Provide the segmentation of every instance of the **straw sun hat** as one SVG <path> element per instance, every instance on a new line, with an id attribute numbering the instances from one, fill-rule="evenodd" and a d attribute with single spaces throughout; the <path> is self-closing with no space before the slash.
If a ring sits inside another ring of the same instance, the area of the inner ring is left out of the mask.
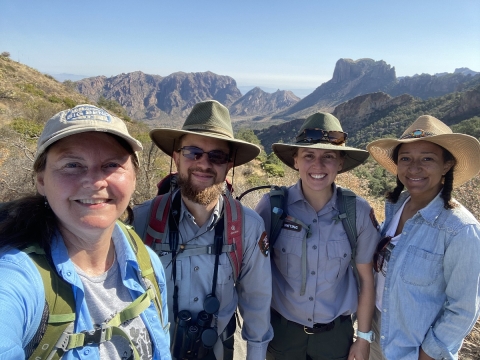
<path id="1" fill-rule="evenodd" d="M 392 157 L 394 149 L 400 144 L 421 141 L 427 141 L 438 145 L 446 149 L 455 157 L 456 161 L 454 172 L 453 186 L 456 187 L 466 182 L 475 176 L 480 171 L 480 142 L 474 137 L 465 134 L 453 133 L 451 129 L 441 121 L 430 115 L 422 115 L 412 125 L 408 127 L 399 139 L 391 139 L 391 138 L 375 140 L 367 145 L 367 149 L 374 159 L 382 166 L 391 173 L 397 175 L 397 166 L 394 162 Z"/>
<path id="2" fill-rule="evenodd" d="M 259 154 L 261 149 L 256 145 L 240 140 L 234 138 L 229 112 L 227 108 L 215 100 L 201 102 L 196 104 L 186 119 L 181 129 L 163 128 L 153 129 L 150 133 L 150 137 L 155 144 L 167 155 L 172 156 L 174 151 L 178 150 L 180 137 L 186 134 L 193 134 L 228 141 L 232 147 L 232 155 L 235 166 L 241 165 L 254 159 Z"/>
<path id="3" fill-rule="evenodd" d="M 273 151 L 282 162 L 291 168 L 295 170 L 293 154 L 297 148 L 307 148 L 344 151 L 345 153 L 343 168 L 337 173 L 342 173 L 352 169 L 360 165 L 368 159 L 369 155 L 367 151 L 345 146 L 345 141 L 348 136 L 344 132 L 338 119 L 334 116 L 328 113 L 317 112 L 306 119 L 301 127 L 295 143 L 284 144 L 282 143 L 276 143 L 272 145 Z M 344 134 L 343 142 L 336 144 L 329 141 L 329 133 Z M 313 137 L 309 138 L 309 131 Z M 321 136 L 322 130 L 325 135 Z M 315 139 L 314 136 L 320 136 Z"/>

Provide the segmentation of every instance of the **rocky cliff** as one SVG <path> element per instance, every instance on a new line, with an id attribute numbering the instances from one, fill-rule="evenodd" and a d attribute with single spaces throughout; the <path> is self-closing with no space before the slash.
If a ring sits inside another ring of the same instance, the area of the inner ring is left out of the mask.
<path id="1" fill-rule="evenodd" d="M 396 78 L 395 69 L 383 60 L 377 61 L 370 59 L 360 59 L 355 61 L 350 59 L 339 59 L 336 64 L 332 79 L 318 87 L 315 91 L 288 109 L 274 115 L 273 118 L 277 118 L 287 120 L 300 117 L 305 117 L 317 111 L 332 111 L 336 105 L 352 99 L 357 96 L 371 93 L 380 92 L 396 97 L 405 93 L 422 99 L 437 97 L 463 89 L 464 85 L 480 79 L 480 75 L 466 68 L 455 69 L 455 73 L 447 73 L 435 75 L 424 74 L 408 77 Z"/>
<path id="2" fill-rule="evenodd" d="M 102 76 L 84 79 L 76 83 L 78 91 L 96 102 L 100 96 L 117 101 L 125 108 L 130 116 L 138 120 L 146 120 L 157 123 L 180 125 L 195 103 L 206 100 L 214 99 L 228 106 L 240 98 L 241 94 L 237 87 L 234 78 L 218 75 L 211 72 L 195 73 L 178 72 L 164 77 L 157 75 L 149 75 L 138 71 L 133 73 L 123 74 L 108 78 Z"/>
<path id="3" fill-rule="evenodd" d="M 268 115 L 285 109 L 300 101 L 300 98 L 298 97 L 290 91 L 284 91 L 278 90 L 273 93 L 268 93 L 262 90 L 258 87 L 255 87 L 239 99 L 229 107 L 230 113 L 233 116 L 257 116 Z"/>

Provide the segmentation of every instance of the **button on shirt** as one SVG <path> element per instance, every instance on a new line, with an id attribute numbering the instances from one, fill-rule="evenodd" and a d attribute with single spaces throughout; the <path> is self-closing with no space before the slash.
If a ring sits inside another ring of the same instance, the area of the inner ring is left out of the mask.
<path id="1" fill-rule="evenodd" d="M 341 220 L 336 222 L 332 219 L 339 214 L 337 203 L 337 189 L 335 185 L 332 197 L 322 209 L 317 213 L 304 197 L 301 188 L 301 180 L 296 184 L 288 189 L 287 214 L 299 220 L 309 227 L 311 235 L 307 239 L 307 247 L 306 254 L 307 270 L 305 294 L 301 296 L 302 276 L 302 242 L 307 230 L 303 225 L 301 230 L 287 226 L 283 227 L 273 247 L 272 281 L 273 285 L 272 307 L 287 319 L 306 326 L 311 326 L 315 323 L 328 323 L 341 315 L 348 315 L 356 312 L 358 304 L 358 292 L 356 280 L 350 265 L 352 250 Z M 365 200 L 357 196 L 356 201 L 357 248 L 356 263 L 370 263 L 380 235 L 370 218 L 371 207 Z M 266 193 L 257 206 L 256 211 L 261 215 L 265 222 L 266 229 L 270 229 L 271 216 L 270 197 Z"/>
<path id="2" fill-rule="evenodd" d="M 460 205 L 450 210 L 445 210 L 443 200 L 438 194 L 427 206 L 405 222 L 400 240 L 392 251 L 389 261 L 382 301 L 381 334 L 380 344 L 387 359 L 413 359 L 417 360 L 420 346 L 430 356 L 436 359 L 457 359 L 462 340 L 471 330 L 477 320 L 480 310 L 480 296 L 478 292 L 480 285 L 480 224 L 469 211 Z M 395 214 L 410 194 L 404 191 L 395 205 L 387 201 L 385 222 L 382 226 L 382 234 L 386 231 Z"/>
<path id="3" fill-rule="evenodd" d="M 219 257 L 219 263 L 215 295 L 220 302 L 220 309 L 218 313 L 217 330 L 219 334 L 223 331 L 233 315 L 238 304 L 243 317 L 242 337 L 247 340 L 247 359 L 264 359 L 268 343 L 273 337 L 273 331 L 270 325 L 271 275 L 270 259 L 262 254 L 258 246 L 258 242 L 264 230 L 263 220 L 252 210 L 244 207 L 244 224 L 243 257 L 241 271 L 237 284 L 234 283 L 233 270 L 227 253 L 222 253 Z M 176 285 L 178 285 L 178 311 L 187 310 L 191 312 L 193 320 L 203 308 L 204 299 L 212 292 L 215 256 L 207 254 L 190 256 L 178 256 L 175 262 L 176 270 Z M 214 241 L 215 223 L 220 217 L 224 203 L 221 196 L 210 218 L 203 226 L 199 227 L 194 218 L 182 202 L 179 223 L 179 242 L 191 245 L 205 246 L 212 245 Z M 170 296 L 168 300 L 169 316 L 173 319 L 173 283 L 171 272 L 173 266 L 171 253 L 162 253 L 161 260 L 166 270 L 167 285 Z M 135 218 L 134 226 L 141 235 L 146 226 L 152 199 L 134 208 Z M 223 347 L 219 339 L 214 349 L 217 358 L 222 358 Z M 171 338 L 173 338 L 175 320 L 172 319 Z"/>
<path id="4" fill-rule="evenodd" d="M 0 359 L 23 359 L 25 355 L 23 349 L 30 341 L 35 334 L 40 323 L 45 303 L 45 294 L 42 279 L 36 267 L 27 254 L 15 249 L 0 255 L 0 270 L 2 278 L 0 285 L 0 347 Z M 75 332 L 86 330 L 92 330 L 93 326 L 84 295 L 82 282 L 75 270 L 74 265 L 69 258 L 68 253 L 62 238 L 58 233 L 53 240 L 51 253 L 53 262 L 57 271 L 63 279 L 72 285 L 77 310 L 75 325 Z M 120 227 L 116 225 L 112 236 L 115 246 L 116 255 L 124 286 L 128 288 L 133 300 L 145 292 L 143 285 L 139 283 L 138 264 L 134 253 Z M 162 328 L 155 306 L 153 302 L 140 316 L 149 332 L 154 352 L 153 359 L 171 359 L 169 348 L 169 335 L 168 330 Z M 156 255 L 148 248 L 159 286 L 162 292 L 163 318 L 164 326 L 168 324 L 166 301 L 166 293 L 165 276 L 163 268 Z M 88 360 L 99 359 L 98 345 L 88 345 L 81 348 L 73 349 L 64 354 L 63 359 L 81 359 Z"/>

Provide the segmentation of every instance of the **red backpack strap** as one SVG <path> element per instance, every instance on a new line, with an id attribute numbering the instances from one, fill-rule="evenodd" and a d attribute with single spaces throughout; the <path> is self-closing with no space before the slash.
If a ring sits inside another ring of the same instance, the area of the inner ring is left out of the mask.
<path id="1" fill-rule="evenodd" d="M 161 245 L 164 241 L 168 223 L 168 216 L 171 204 L 171 197 L 169 193 L 164 195 L 159 195 L 154 198 L 150 209 L 150 213 L 149 222 L 147 226 L 147 230 L 145 236 L 145 244 L 149 246 L 155 250 L 160 250 Z M 166 243 L 168 244 L 168 240 Z"/>
<path id="2" fill-rule="evenodd" d="M 239 201 L 230 196 L 224 196 L 224 203 L 226 216 L 225 219 L 225 229 L 226 241 L 228 245 L 233 245 L 232 251 L 228 253 L 228 256 L 232 266 L 234 275 L 234 280 L 237 280 L 240 274 L 243 255 L 243 236 L 244 230 L 243 215 L 243 207 Z"/>

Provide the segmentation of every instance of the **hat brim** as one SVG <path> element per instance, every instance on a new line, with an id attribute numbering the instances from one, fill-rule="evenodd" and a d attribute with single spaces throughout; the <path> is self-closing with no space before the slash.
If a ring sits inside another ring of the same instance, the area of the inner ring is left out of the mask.
<path id="1" fill-rule="evenodd" d="M 338 172 L 338 174 L 351 170 L 365 162 L 368 158 L 369 154 L 367 151 L 345 146 L 340 146 L 326 143 L 308 144 L 303 145 L 275 143 L 272 146 L 273 151 L 282 162 L 291 168 L 295 170 L 293 154 L 295 148 L 308 148 L 328 150 L 344 151 L 346 153 L 342 170 Z"/>
<path id="2" fill-rule="evenodd" d="M 375 160 L 388 171 L 394 175 L 397 175 L 397 166 L 393 160 L 393 151 L 399 144 L 410 143 L 418 141 L 427 141 L 438 145 L 446 149 L 455 157 L 456 161 L 454 172 L 453 186 L 458 187 L 472 178 L 480 171 L 480 143 L 476 138 L 469 135 L 454 133 L 452 134 L 444 134 L 427 137 L 406 139 L 401 140 L 395 139 L 382 139 L 376 140 L 367 145 L 367 149 Z"/>
<path id="3" fill-rule="evenodd" d="M 222 134 L 207 132 L 182 130 L 167 128 L 152 129 L 149 134 L 152 141 L 165 153 L 170 156 L 172 156 L 174 151 L 178 150 L 180 137 L 184 135 L 189 134 L 222 140 L 229 142 L 232 146 L 233 153 L 232 156 L 234 162 L 234 166 L 238 166 L 246 163 L 256 158 L 259 154 L 261 150 L 258 146 L 241 140 L 233 139 L 232 138 Z"/>

